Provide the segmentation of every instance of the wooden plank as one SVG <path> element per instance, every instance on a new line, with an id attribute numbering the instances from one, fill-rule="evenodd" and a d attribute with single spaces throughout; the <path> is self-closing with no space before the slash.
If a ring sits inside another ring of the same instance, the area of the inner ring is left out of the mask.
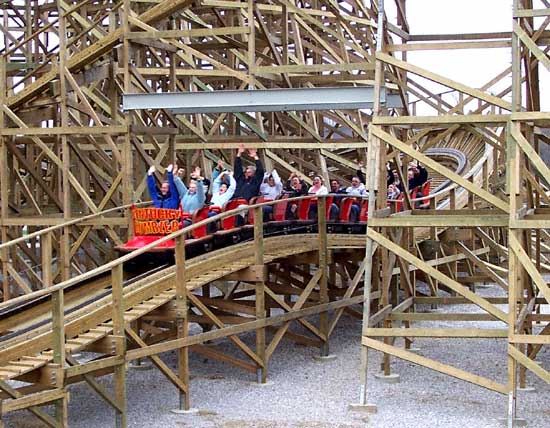
<path id="1" fill-rule="evenodd" d="M 533 147 L 525 138 L 516 127 L 512 127 L 510 132 L 515 141 L 520 147 L 525 154 L 526 154 L 530 161 L 542 176 L 544 180 L 548 183 L 550 183 L 550 169 L 545 163 Z"/>
<path id="2" fill-rule="evenodd" d="M 502 48 L 511 48 L 511 41 L 507 40 L 493 40 L 491 41 L 470 41 L 464 42 L 420 43 L 413 43 L 389 45 L 386 50 L 386 52 L 396 52 L 419 51 L 447 50 L 466 49 L 479 49 Z"/>
<path id="3" fill-rule="evenodd" d="M 421 270 L 440 282 L 446 285 L 459 294 L 497 318 L 504 322 L 508 322 L 508 315 L 485 299 L 477 295 L 456 281 L 451 279 L 434 268 L 391 241 L 369 227 L 367 230 L 367 236 L 405 260 L 416 266 Z"/>
<path id="4" fill-rule="evenodd" d="M 75 377 L 95 372 L 109 367 L 113 367 L 124 363 L 125 361 L 123 356 L 112 356 L 89 362 L 80 364 L 65 368 L 65 376 L 68 378 Z"/>
<path id="5" fill-rule="evenodd" d="M 283 73 L 315 73 L 331 71 L 354 71 L 358 70 L 363 71 L 374 71 L 374 64 L 368 63 L 337 63 L 335 64 L 305 64 L 291 65 L 269 66 L 257 66 L 253 68 L 256 75 L 276 74 Z"/>
<path id="6" fill-rule="evenodd" d="M 68 394 L 60 388 L 32 394 L 18 398 L 2 401 L 2 413 L 5 414 L 11 412 L 28 408 L 34 406 L 38 406 L 48 404 L 54 401 L 66 398 Z"/>
<path id="7" fill-rule="evenodd" d="M 400 321 L 455 321 L 500 321 L 490 314 L 482 313 L 456 313 L 393 313 L 390 315 L 390 319 Z"/>
<path id="8" fill-rule="evenodd" d="M 550 345 L 550 335 L 533 335 L 519 334 L 515 334 L 511 336 L 509 341 L 512 343 L 523 344 L 531 344 Z"/>
<path id="9" fill-rule="evenodd" d="M 528 49 L 537 59 L 541 63 L 550 71 L 550 60 L 545 52 L 538 47 L 536 43 L 521 27 L 515 19 L 513 22 L 513 31 L 521 41 Z M 511 129 L 514 131 L 514 128 Z"/>
<path id="10" fill-rule="evenodd" d="M 156 31 L 152 32 L 148 31 L 138 32 L 128 32 L 124 37 L 129 40 L 148 39 L 158 39 L 162 38 L 166 39 L 175 38 L 183 38 L 223 36 L 242 34 L 249 34 L 250 30 L 247 26 L 233 26 L 235 27 L 208 28 L 185 30 L 172 30 Z"/>
<path id="11" fill-rule="evenodd" d="M 74 136 L 79 135 L 89 136 L 90 135 L 119 135 L 128 132 L 128 127 L 117 125 L 108 125 L 104 126 L 99 126 L 91 127 L 81 126 L 32 128 L 28 127 L 24 128 L 0 128 L 0 135 L 5 136 L 39 136 L 62 135 Z"/>
<path id="12" fill-rule="evenodd" d="M 363 345 L 394 356 L 401 359 L 405 360 L 456 378 L 488 389 L 503 394 L 508 394 L 508 387 L 494 381 L 436 361 L 390 345 L 385 344 L 376 340 L 363 337 L 362 342 Z"/>
<path id="13" fill-rule="evenodd" d="M 522 18 L 529 17 L 539 17 L 550 16 L 550 8 L 543 8 L 539 9 L 515 9 L 513 13 L 514 13 L 514 17 Z M 514 23 L 516 22 L 515 20 Z"/>
<path id="14" fill-rule="evenodd" d="M 550 288 L 538 270 L 525 251 L 522 247 L 520 243 L 514 235 L 515 234 L 509 234 L 509 245 L 512 250 L 521 263 L 522 266 L 527 272 L 535 284 L 546 300 L 549 305 L 550 303 Z"/>
<path id="15" fill-rule="evenodd" d="M 509 222 L 509 216 L 504 214 L 495 214 L 493 215 L 468 215 L 460 216 L 428 215 L 394 215 L 383 218 L 374 217 L 369 219 L 369 226 L 374 227 L 461 227 L 465 228 L 482 227 L 506 227 Z"/>
<path id="16" fill-rule="evenodd" d="M 399 126 L 421 127 L 442 125 L 440 126 L 463 125 L 476 125 L 504 127 L 512 115 L 506 114 L 470 114 L 466 115 L 454 114 L 445 114 L 437 116 L 378 116 L 373 118 L 372 122 L 374 125 Z"/>
<path id="17" fill-rule="evenodd" d="M 393 65 L 399 68 L 410 72 L 432 81 L 457 90 L 478 99 L 482 100 L 500 107 L 506 110 L 511 110 L 511 104 L 498 97 L 491 95 L 479 90 L 455 81 L 404 61 L 399 60 L 383 52 L 376 52 L 376 58 L 384 62 L 384 63 Z"/>
<path id="18" fill-rule="evenodd" d="M 474 339 L 497 338 L 508 338 L 508 329 L 491 329 L 469 328 L 367 328 L 363 336 L 376 337 L 413 337 L 436 338 L 470 338 Z"/>
<path id="19" fill-rule="evenodd" d="M 152 345 L 147 348 L 127 351 L 126 360 L 130 361 L 152 355 L 170 351 L 178 348 L 206 342 L 206 341 L 243 333 L 244 332 L 254 330 L 260 327 L 272 325 L 309 316 L 320 312 L 324 310 L 334 310 L 343 307 L 357 304 L 363 301 L 363 296 L 355 296 L 349 299 L 335 301 L 327 304 L 313 306 L 279 315 L 275 315 L 265 319 L 253 321 L 227 327 L 222 329 L 199 334 L 182 339 L 171 340 L 160 344 Z"/>
<path id="20" fill-rule="evenodd" d="M 508 345 L 508 354 L 538 377 L 550 385 L 550 372 L 544 369 L 538 364 L 527 356 L 511 345 Z"/>

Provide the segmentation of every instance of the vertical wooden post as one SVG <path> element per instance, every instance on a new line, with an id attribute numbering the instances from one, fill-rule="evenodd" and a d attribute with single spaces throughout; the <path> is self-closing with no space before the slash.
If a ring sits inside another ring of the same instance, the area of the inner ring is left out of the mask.
<path id="1" fill-rule="evenodd" d="M 254 240 L 255 262 L 255 268 L 258 274 L 263 271 L 264 259 L 263 222 L 263 211 L 261 206 L 254 208 Z M 265 383 L 267 380 L 266 343 L 266 333 L 265 328 L 260 328 L 256 330 L 256 353 L 265 366 L 257 368 L 257 383 Z M 265 306 L 265 283 L 262 274 L 255 284 L 255 315 L 258 320 L 266 317 Z"/>
<path id="2" fill-rule="evenodd" d="M 69 123 L 67 103 L 67 86 L 65 73 L 69 71 L 66 68 L 67 53 L 66 26 L 66 21 L 64 15 L 64 11 L 58 4 L 59 22 L 59 44 L 60 48 L 59 55 L 59 67 L 60 95 L 61 101 L 60 105 L 61 123 L 61 127 L 68 127 Z M 61 233 L 60 245 L 61 249 L 59 257 L 59 270 L 61 268 L 62 280 L 67 280 L 70 276 L 70 227 L 65 227 Z M 63 217 L 65 221 L 69 221 L 71 217 L 71 193 L 68 173 L 62 173 L 62 179 L 63 201 Z M 61 146 L 63 169 L 66 172 L 70 171 L 70 148 L 67 135 L 61 135 Z"/>
<path id="3" fill-rule="evenodd" d="M 520 154 L 519 149 L 511 135 L 511 127 L 517 127 L 517 131 L 521 131 L 519 123 L 513 122 L 508 124 L 507 131 L 507 156 L 506 179 L 506 189 L 510 196 L 510 221 L 514 221 L 517 211 L 520 191 L 519 160 Z M 509 284 L 508 297 L 508 346 L 515 346 L 511 341 L 515 331 L 517 303 L 517 296 L 520 292 L 520 277 L 519 260 L 508 243 L 509 266 L 508 280 Z M 515 32 L 512 32 L 512 112 L 521 111 L 521 61 L 520 42 Z M 512 356 L 508 354 L 508 377 L 507 381 L 508 389 L 508 403 L 507 424 L 508 428 L 513 428 L 515 424 L 517 397 L 517 362 Z M 519 239 L 521 234 L 516 230 L 509 228 L 508 233 Z M 513 16 L 519 9 L 519 0 L 513 0 Z"/>
<path id="4" fill-rule="evenodd" d="M 123 172 L 122 185 L 123 205 L 131 204 L 133 195 L 132 187 L 133 183 L 132 158 L 132 144 L 130 132 L 131 116 L 129 112 L 124 117 L 124 124 L 128 127 L 124 136 L 124 141 L 122 149 L 122 162 L 121 169 Z M 124 93 L 131 93 L 131 80 L 129 68 L 130 54 L 130 43 L 127 37 L 129 30 L 130 0 L 124 0 L 122 18 L 122 26 L 124 34 L 122 53 L 122 66 L 124 74 Z M 126 209 L 126 216 L 128 224 L 132 224 L 131 219 L 131 211 Z M 128 239 L 132 232 L 131 227 L 128 230 Z"/>
<path id="5" fill-rule="evenodd" d="M 64 293 L 63 289 L 53 291 L 52 296 L 52 316 L 53 338 L 53 363 L 59 365 L 60 369 L 63 369 L 65 362 L 65 341 L 64 318 Z M 68 423 L 68 416 L 66 398 L 55 401 L 55 417 L 59 427 L 67 427 Z M 60 388 L 64 389 L 64 381 L 62 380 L 62 385 L 56 385 Z"/>
<path id="6" fill-rule="evenodd" d="M 380 140 L 372 134 L 369 129 L 368 142 L 368 183 L 369 199 L 368 218 L 372 218 L 374 213 L 376 201 L 376 191 L 377 179 L 376 174 L 381 149 Z M 366 332 L 369 327 L 372 281 L 374 246 L 373 240 L 366 236 L 366 243 L 365 256 L 367 263 L 365 270 L 365 274 L 363 296 L 363 309 L 362 336 L 366 336 Z M 359 406 L 365 407 L 373 410 L 377 407 L 367 405 L 367 381 L 368 359 L 368 346 L 361 346 L 361 352 L 360 375 L 360 393 Z M 375 78 L 373 115 L 377 116 L 380 114 L 381 106 L 380 99 L 381 89 L 384 79 L 384 73 L 382 61 L 375 60 Z M 378 11 L 377 41 L 376 50 L 382 52 L 384 43 L 383 37 L 384 31 L 384 0 L 379 0 Z M 369 228 L 367 224 L 367 235 Z"/>
<path id="7" fill-rule="evenodd" d="M 118 263 L 111 271 L 113 306 L 113 314 L 112 318 L 113 324 L 113 334 L 121 338 L 123 342 L 122 349 L 118 349 L 117 352 L 122 352 L 123 357 L 126 349 L 125 338 L 125 332 L 123 286 L 123 265 Z M 115 399 L 119 406 L 119 410 L 115 410 L 115 424 L 116 428 L 125 428 L 127 424 L 126 419 L 126 364 L 124 360 L 120 365 L 114 367 L 114 385 Z"/>
<path id="8" fill-rule="evenodd" d="M 255 42 L 255 36 L 254 13 L 254 0 L 248 0 L 247 9 L 247 18 L 249 30 L 247 49 L 248 72 L 249 82 L 249 89 L 254 89 L 255 85 L 254 72 L 255 74 L 255 51 L 256 47 Z"/>
<path id="9" fill-rule="evenodd" d="M 43 288 L 47 288 L 51 286 L 53 281 L 52 268 L 52 232 L 44 234 L 41 238 L 41 254 L 42 272 L 42 276 Z"/>
<path id="10" fill-rule="evenodd" d="M 282 5 L 281 21 L 282 19 L 282 36 L 281 34 L 282 42 L 282 61 L 283 65 L 288 65 L 289 55 L 288 57 L 289 25 L 288 26 L 289 19 L 288 7 L 285 2 Z"/>
<path id="11" fill-rule="evenodd" d="M 65 341 L 64 318 L 64 293 L 62 288 L 54 291 L 51 296 L 53 341 L 52 347 L 53 351 L 53 364 L 58 365 L 62 369 L 65 363 Z M 42 280 L 44 289 L 53 286 L 52 261 L 52 231 L 41 236 L 41 243 Z M 55 401 L 55 418 L 59 427 L 66 427 L 68 423 L 67 404 L 65 398 Z M 56 385 L 63 390 L 64 384 Z"/>
<path id="12" fill-rule="evenodd" d="M 1 230 L 1 242 L 8 242 L 8 228 L 4 224 L 8 217 L 9 180 L 8 171 L 8 157 L 7 146 L 3 136 L 0 136 L 0 222 L 2 223 Z M 8 269 L 9 257 L 9 250 L 6 248 L 1 250 L 0 255 L 0 259 L 2 267 L 2 283 L 3 301 L 10 300 L 9 277 Z M 5 104 L 6 90 L 6 69 L 5 58 L 0 55 L 0 82 L 3 82 L 0 86 L 0 128 L 5 127 L 4 118 L 4 112 L 1 107 Z"/>
<path id="13" fill-rule="evenodd" d="M 187 292 L 186 282 L 185 235 L 183 234 L 176 238 L 175 256 L 176 268 L 176 318 L 177 338 L 179 339 L 188 336 L 188 315 Z M 181 381 L 187 386 L 189 392 L 189 364 L 188 347 L 183 347 L 178 349 L 178 375 Z M 190 400 L 189 393 L 180 390 L 179 395 L 179 411 L 188 411 L 190 408 Z"/>
<path id="14" fill-rule="evenodd" d="M 320 291 L 319 296 L 319 303 L 324 304 L 329 303 L 328 284 L 328 244 L 327 229 L 326 206 L 326 197 L 319 197 L 317 201 L 318 231 L 318 268 L 322 273 L 319 282 L 319 287 Z M 320 353 L 323 358 L 329 355 L 329 325 L 328 312 L 324 311 L 320 313 L 320 332 L 325 335 L 325 339 L 321 345 Z"/>

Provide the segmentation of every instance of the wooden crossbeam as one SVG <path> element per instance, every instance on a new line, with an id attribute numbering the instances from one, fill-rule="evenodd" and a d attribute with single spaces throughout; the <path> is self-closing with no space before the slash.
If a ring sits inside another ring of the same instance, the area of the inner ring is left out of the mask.
<path id="1" fill-rule="evenodd" d="M 419 269 L 450 288 L 473 303 L 504 322 L 508 322 L 508 315 L 494 305 L 490 303 L 484 298 L 477 295 L 461 284 L 445 275 L 399 246 L 383 236 L 369 227 L 367 231 L 367 237 L 377 242 L 385 248 L 395 253 L 400 257 L 419 268 Z"/>
<path id="2" fill-rule="evenodd" d="M 57 421 L 45 412 L 35 406 L 30 406 L 32 407 L 28 407 L 28 410 L 49 426 L 53 428 L 58 427 Z M 5 392 L 13 399 L 20 399 L 24 397 L 22 393 L 18 391 L 7 383 L 3 381 L 0 381 L 0 388 Z M 2 413 L 5 412 L 4 403 L 2 403 Z"/>
<path id="3" fill-rule="evenodd" d="M 537 376 L 545 382 L 550 384 L 550 372 L 544 369 L 538 364 L 517 349 L 512 345 L 508 345 L 508 354 L 512 357 L 518 362 Z"/>
<path id="4" fill-rule="evenodd" d="M 191 293 L 188 293 L 187 297 L 192 303 L 195 306 L 206 316 L 211 319 L 218 328 L 223 329 L 225 325 L 214 313 L 195 296 Z M 228 337 L 248 356 L 261 367 L 264 367 L 264 362 L 259 358 L 257 354 L 253 351 L 239 338 L 233 335 Z"/>
<path id="5" fill-rule="evenodd" d="M 550 304 L 550 288 L 522 246 L 514 234 L 510 233 L 508 238 L 509 240 L 509 245 L 512 250 L 521 262 L 521 265 L 527 272 L 548 303 Z"/>
<path id="6" fill-rule="evenodd" d="M 481 376 L 476 375 L 446 364 L 441 363 L 436 361 L 396 347 L 381 342 L 367 337 L 362 337 L 362 344 L 370 348 L 392 355 L 396 357 L 422 366 L 456 378 L 485 388 L 503 394 L 507 394 L 509 390 L 508 386 L 499 383 Z"/>
<path id="7" fill-rule="evenodd" d="M 171 383 L 179 389 L 187 395 L 189 391 L 188 385 L 182 382 L 178 376 L 156 355 L 148 356 L 153 363 L 166 377 Z M 126 333 L 132 341 L 134 341 L 139 347 L 143 348 L 148 346 L 146 343 L 133 329 L 126 325 L 125 329 Z"/>
<path id="8" fill-rule="evenodd" d="M 511 104 L 495 96 L 488 94 L 487 93 L 455 81 L 404 61 L 399 60 L 383 52 L 377 52 L 375 57 L 379 60 L 415 74 L 435 82 L 472 96 L 475 98 L 483 100 L 507 110 L 512 111 Z"/>
<path id="9" fill-rule="evenodd" d="M 518 37 L 521 41 L 545 68 L 550 71 L 550 58 L 546 55 L 544 51 L 538 47 L 536 43 L 521 27 L 515 19 L 513 22 L 513 31 Z"/>

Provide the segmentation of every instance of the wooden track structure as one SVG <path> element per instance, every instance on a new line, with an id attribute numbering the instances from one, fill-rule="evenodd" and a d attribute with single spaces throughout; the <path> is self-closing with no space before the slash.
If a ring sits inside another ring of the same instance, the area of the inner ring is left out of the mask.
<path id="1" fill-rule="evenodd" d="M 542 86 L 538 66 L 550 69 L 549 42 L 550 4 L 545 0 L 515 0 L 510 32 L 424 35 L 408 26 L 406 0 L 385 1 L 395 9 L 395 22 L 385 14 L 384 1 L 284 0 L 263 1 L 177 0 L 133 1 L 84 0 L 0 1 L 0 247 L 3 308 L 8 308 L 41 295 L 51 296 L 49 303 L 2 321 L 2 335 L 31 326 L 30 313 L 46 322 L 25 339 L 36 344 L 33 356 L 19 352 L 28 344 L 16 335 L 0 348 L 2 414 L 26 407 L 50 426 L 67 426 L 67 384 L 84 380 L 117 410 L 117 426 L 125 425 L 125 362 L 149 357 L 180 391 L 182 409 L 189 406 L 187 355 L 190 348 L 257 374 L 264 382 L 268 358 L 283 336 L 319 348 L 326 355 L 331 328 L 328 313 L 361 315 L 353 305 L 364 301 L 360 408 L 368 409 L 367 364 L 372 349 L 384 353 L 383 374 L 391 375 L 391 357 L 404 359 L 508 396 L 508 427 L 514 425 L 518 387 L 525 387 L 533 375 L 550 383 L 550 372 L 533 361 L 542 348 L 550 344 L 550 289 L 542 274 L 549 270 L 549 169 L 539 153 L 549 142 L 550 113 L 541 111 Z M 231 163 L 239 143 L 260 149 L 266 169 L 313 174 L 350 181 L 359 160 L 365 160 L 370 192 L 368 237 L 296 236 L 296 254 L 277 247 L 278 238 L 263 238 L 257 225 L 255 243 L 242 244 L 244 252 L 257 247 L 243 266 L 230 259 L 237 247 L 184 263 L 183 234 L 178 239 L 178 265 L 122 287 L 122 262 L 113 260 L 112 248 L 129 236 L 129 204 L 147 199 L 144 172 L 151 163 L 163 174 L 163 165 L 176 161 L 188 170 L 199 163 L 208 176 L 215 160 Z M 124 93 L 325 87 L 373 86 L 376 100 L 373 110 L 176 115 L 162 109 L 123 113 L 120 100 Z M 507 379 L 504 384 L 407 351 L 416 337 L 498 339 L 507 342 Z M 511 49 L 512 65 L 477 89 L 409 62 L 408 51 L 437 50 L 442 57 L 460 49 Z M 397 164 L 403 183 L 410 159 L 426 164 L 435 182 L 447 184 L 429 198 L 430 210 L 419 210 L 407 196 L 404 211 L 396 214 L 385 198 L 385 163 Z M 83 322 L 78 313 L 62 314 L 94 294 L 112 311 Z M 475 304 L 479 314 L 418 313 L 416 305 Z M 222 354 L 200 343 L 229 335 L 246 357 Z M 102 270 L 112 277 L 92 281 L 89 297 L 64 288 Z M 464 171 L 457 172 L 452 155 L 430 156 L 430 149 L 458 149 L 469 161 Z M 181 371 L 173 374 L 156 355 L 177 348 Z M 381 90 L 402 96 L 404 108 L 387 110 L 380 101 Z M 78 366 L 70 353 L 82 349 L 98 352 L 103 358 Z M 95 376 L 114 372 L 115 394 L 111 398 L 95 380 Z M 303 324 L 314 313 L 319 325 L 304 326 L 314 338 L 287 329 L 291 319 Z M 477 293 L 476 282 L 496 283 L 500 296 L 488 298 Z M 494 320 L 499 328 L 481 329 L 468 327 L 469 321 Z M 204 329 L 194 343 L 188 333 L 188 322 L 198 322 Z M 243 343 L 236 335 L 256 330 L 255 348 Z M 55 420 L 40 410 L 39 405 L 56 402 Z M 226 271 L 207 271 L 203 265 L 217 258 Z M 218 289 L 238 296 L 219 305 Z M 30 383 L 18 391 L 7 380 L 18 378 Z M 414 328 L 414 321 L 433 321 L 433 328 Z M 250 284 L 233 291 L 223 288 L 236 281 Z M 457 328 L 437 328 L 438 321 L 455 322 Z M 426 80 L 448 88 L 444 93 L 432 89 Z M 265 344 L 266 331 L 274 332 L 273 346 Z M 274 307 L 283 309 L 284 315 L 265 316 Z M 151 279 L 157 286 L 141 286 Z M 102 295 L 110 283 L 112 294 Z"/>

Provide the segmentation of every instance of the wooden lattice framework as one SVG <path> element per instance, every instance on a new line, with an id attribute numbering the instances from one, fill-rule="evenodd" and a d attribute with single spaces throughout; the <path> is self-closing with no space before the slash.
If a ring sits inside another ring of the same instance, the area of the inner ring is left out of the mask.
<path id="1" fill-rule="evenodd" d="M 549 344 L 549 319 L 539 308 L 550 303 L 550 290 L 540 273 L 548 269 L 547 193 L 550 171 L 537 153 L 548 140 L 549 115 L 540 111 L 539 64 L 549 69 L 547 28 L 550 6 L 547 1 L 514 0 L 513 33 L 427 36 L 413 35 L 407 21 L 406 0 L 395 0 L 397 23 L 386 20 L 382 1 L 286 0 L 260 1 L 179 0 L 131 1 L 44 1 L 0 1 L 0 210 L 1 243 L 47 226 L 66 225 L 43 238 L 1 249 L 3 301 L 42 289 L 109 261 L 113 245 L 121 242 L 127 233 L 129 203 L 146 199 L 144 173 L 148 164 L 165 165 L 176 160 L 188 169 L 199 163 L 208 174 L 211 162 L 221 158 L 231 164 L 233 149 L 240 143 L 260 148 L 267 168 L 314 173 L 349 179 L 369 144 L 370 207 L 366 258 L 357 265 L 339 260 L 356 290 L 365 269 L 363 359 L 366 368 L 369 348 L 384 352 L 384 374 L 390 374 L 390 356 L 403 358 L 510 396 L 509 424 L 514 420 L 517 385 L 525 386 L 527 370 L 550 382 L 550 374 L 532 361 L 543 346 Z M 122 93 L 365 85 L 402 95 L 404 109 L 386 111 L 378 102 L 373 112 L 355 111 L 175 115 L 161 110 L 127 114 L 120 111 Z M 508 341 L 508 380 L 504 385 L 407 352 L 414 337 L 500 338 Z M 473 88 L 407 62 L 407 51 L 512 47 L 512 66 L 480 88 Z M 119 303 L 110 336 L 116 354 L 90 368 L 71 367 L 68 373 L 97 387 L 89 373 L 114 366 L 117 389 L 112 403 L 123 425 L 125 396 L 123 360 L 156 355 L 162 349 L 179 349 L 183 368 L 178 377 L 159 367 L 187 398 L 187 344 L 151 347 L 137 336 L 144 325 L 125 326 Z M 389 159 L 401 166 L 404 178 L 410 158 L 422 161 L 434 173 L 455 183 L 429 199 L 430 210 L 418 210 L 407 196 L 404 212 L 393 216 L 384 194 L 385 174 L 377 174 Z M 466 175 L 457 174 L 437 159 L 424 155 L 430 147 L 458 147 L 476 161 Z M 22 407 L 57 401 L 60 427 L 66 423 L 65 385 L 46 393 L 37 401 L 23 397 L 3 383 L 0 387 Z M 507 327 L 498 329 L 416 329 L 412 322 L 420 320 L 463 322 L 469 320 L 501 320 Z M 474 303 L 484 311 L 477 314 L 416 314 L 415 304 Z M 64 364 L 65 350 L 60 312 L 64 293 L 54 295 L 55 338 L 53 364 Z M 188 294 L 178 288 L 175 321 L 178 343 L 183 343 L 189 314 L 181 315 Z M 248 365 L 233 360 L 234 365 L 256 368 L 265 360 L 265 328 L 258 328 L 258 350 Z M 500 297 L 484 298 L 475 292 L 476 281 L 491 280 L 503 289 Z M 454 95 L 433 93 L 416 76 L 448 86 Z M 342 315 L 344 306 L 328 306 L 326 295 L 320 295 L 321 314 L 333 307 Z M 362 369 L 360 405 L 366 405 L 366 369 Z M 436 116 L 415 115 L 421 103 L 437 111 Z M 121 273 L 115 264 L 111 271 L 114 291 L 120 286 Z M 257 297 L 255 314 L 259 320 L 265 309 L 261 292 Z M 138 347 L 127 356 L 123 350 L 124 335 Z M 299 287 L 311 291 L 313 276 L 307 273 Z M 202 312 L 212 325 L 219 323 L 205 305 Z M 405 336 L 405 350 L 397 348 L 394 337 Z M 511 76 L 512 86 L 490 93 Z M 322 314 L 319 329 L 328 333 L 327 318 Z M 316 278 L 324 294 L 327 273 Z M 321 251 L 311 256 L 322 266 Z M 186 270 L 180 266 L 175 275 L 181 279 Z M 426 283 L 429 291 L 417 286 L 417 279 Z M 507 312 L 494 305 L 509 303 Z M 70 222 L 88 214 L 88 220 Z M 396 329 L 396 323 L 403 323 L 407 329 Z"/>
<path id="2" fill-rule="evenodd" d="M 374 195 L 375 189 L 384 186 L 385 177 L 371 177 L 370 187 L 371 193 L 367 244 L 366 301 L 371 286 L 382 285 L 381 303 L 364 305 L 363 340 L 360 407 L 368 409 L 366 380 L 369 348 L 383 352 L 383 375 L 391 375 L 390 357 L 397 357 L 505 395 L 508 399 L 508 427 L 516 426 L 517 387 L 526 387 L 527 371 L 549 383 L 550 373 L 535 363 L 534 359 L 544 345 L 550 344 L 548 316 L 539 310 L 550 303 L 550 288 L 542 276 L 547 270 L 547 188 L 550 172 L 540 153 L 548 141 L 547 130 L 549 114 L 541 111 L 542 88 L 539 79 L 539 65 L 549 69 L 548 44 L 545 38 L 550 12 L 549 3 L 515 0 L 513 12 L 513 31 L 509 33 L 442 35 L 423 36 L 407 34 L 399 45 L 379 44 L 376 56 L 376 84 L 379 88 L 391 81 L 396 69 L 407 74 L 407 90 L 436 112 L 435 116 L 393 115 L 381 108 L 376 109 L 369 131 L 369 160 L 371 168 L 382 168 L 388 159 L 419 160 L 450 179 L 455 184 L 448 188 L 448 205 L 431 204 L 431 210 L 417 210 L 414 202 L 406 204 L 412 209 L 398 215 L 383 215 L 386 205 L 384 191 Z M 507 381 L 503 383 L 416 354 L 408 349 L 415 338 L 468 338 L 473 340 L 498 339 L 507 341 Z M 494 48 L 511 47 L 512 65 L 480 88 L 473 88 L 406 61 L 406 52 L 414 50 L 440 50 L 442 54 L 457 49 Z M 454 135 L 463 132 L 479 138 L 471 140 L 472 146 L 491 145 L 492 160 L 468 177 L 458 176 L 441 164 L 421 154 L 428 146 L 444 144 Z M 417 78 L 423 78 L 447 87 L 457 95 L 450 98 L 427 93 Z M 407 327 L 414 321 L 451 321 L 457 328 L 399 328 L 402 323 Z M 454 261 L 435 270 L 425 258 L 428 252 L 430 258 L 442 260 L 452 254 L 462 254 L 465 258 L 462 266 Z M 500 291 L 497 296 L 485 297 L 476 292 L 475 282 L 492 281 Z M 447 304 L 475 304 L 480 312 L 451 313 L 445 310 Z M 495 321 L 500 328 L 469 328 L 466 323 L 478 320 Z M 440 307 L 438 313 L 416 313 L 416 305 L 429 304 Z M 393 269 L 400 269 L 400 283 L 392 281 Z M 417 287 L 417 278 L 425 282 L 429 291 Z M 457 209 L 460 197 L 468 201 L 463 209 Z M 394 342 L 401 337 L 405 339 L 403 350 Z M 421 252 L 417 242 L 422 239 L 426 246 Z M 424 142 L 419 151 L 412 147 L 420 141 Z M 402 58 L 397 60 L 395 52 L 402 52 Z M 511 77 L 511 86 L 503 83 Z M 372 218 L 377 209 L 381 215 Z"/>

